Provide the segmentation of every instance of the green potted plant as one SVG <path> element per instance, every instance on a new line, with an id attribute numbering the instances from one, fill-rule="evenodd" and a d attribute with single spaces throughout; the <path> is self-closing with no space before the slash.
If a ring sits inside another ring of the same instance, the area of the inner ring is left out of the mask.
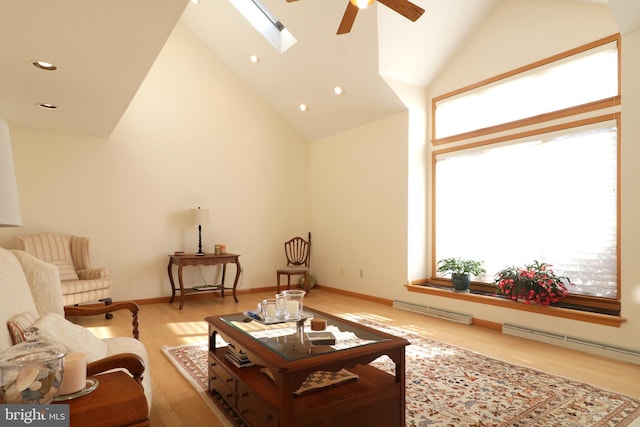
<path id="1" fill-rule="evenodd" d="M 454 291 L 463 292 L 469 292 L 470 275 L 479 276 L 487 272 L 483 267 L 485 261 L 480 261 L 465 259 L 458 257 L 452 257 L 439 260 L 437 266 L 437 273 L 447 274 L 450 273 Z"/>
<path id="2" fill-rule="evenodd" d="M 523 300 L 525 304 L 536 304 L 544 307 L 557 302 L 568 295 L 568 286 L 574 285 L 568 277 L 556 275 L 549 264 L 534 260 L 533 264 L 527 265 L 523 268 L 514 266 L 508 267 L 498 272 L 496 275 L 494 283 L 497 287 L 496 294 L 503 294 L 508 298 L 516 301 L 519 299 Z"/>

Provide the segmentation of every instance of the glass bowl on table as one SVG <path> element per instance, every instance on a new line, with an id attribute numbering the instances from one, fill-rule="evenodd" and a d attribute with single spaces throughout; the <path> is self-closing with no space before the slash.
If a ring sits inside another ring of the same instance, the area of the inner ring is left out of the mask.
<path id="1" fill-rule="evenodd" d="M 3 404 L 48 404 L 59 395 L 63 374 L 63 360 L 66 351 L 61 347 L 38 340 L 39 332 L 35 327 L 25 331 L 26 342 L 15 345 L 0 353 L 0 396 Z"/>

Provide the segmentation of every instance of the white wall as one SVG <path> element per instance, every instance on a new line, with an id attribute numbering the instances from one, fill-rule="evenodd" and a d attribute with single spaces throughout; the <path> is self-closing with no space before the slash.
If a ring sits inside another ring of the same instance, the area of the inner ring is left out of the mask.
<path id="1" fill-rule="evenodd" d="M 238 79 L 187 30 L 179 23 L 119 124 L 109 138 L 49 133 L 10 127 L 24 227 L 0 230 L 0 246 L 14 248 L 13 235 L 47 231 L 90 236 L 94 264 L 111 267 L 114 299 L 147 298 L 169 295 L 170 288 L 166 272 L 167 255 L 178 249 L 193 252 L 197 249 L 197 227 L 189 224 L 188 210 L 200 206 L 211 209 L 211 224 L 203 226 L 203 246 L 211 252 L 214 244 L 225 243 L 229 252 L 240 254 L 244 273 L 242 288 L 274 286 L 275 269 L 285 261 L 281 243 L 296 234 L 307 235 L 309 220 L 308 175 L 309 145 Z M 189 268 L 184 271 L 191 282 L 200 280 L 196 269 Z M 203 267 L 205 277 L 210 280 L 219 267 Z"/>

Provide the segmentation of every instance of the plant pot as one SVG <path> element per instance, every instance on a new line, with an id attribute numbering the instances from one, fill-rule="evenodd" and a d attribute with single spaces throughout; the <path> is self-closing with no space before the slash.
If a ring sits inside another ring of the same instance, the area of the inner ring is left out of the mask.
<path id="1" fill-rule="evenodd" d="M 469 274 L 463 273 L 452 273 L 451 277 L 452 281 L 453 289 L 456 292 L 470 292 L 469 287 L 470 289 L 470 279 Z"/>

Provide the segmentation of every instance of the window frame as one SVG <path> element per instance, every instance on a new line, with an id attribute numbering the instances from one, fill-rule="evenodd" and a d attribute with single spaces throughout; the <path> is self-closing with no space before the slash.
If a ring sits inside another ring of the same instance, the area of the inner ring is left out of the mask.
<path id="1" fill-rule="evenodd" d="M 560 302 L 559 306 L 579 310 L 609 315 L 619 316 L 621 308 L 621 196 L 622 192 L 620 168 L 621 144 L 621 54 L 620 35 L 616 34 L 500 75 L 432 99 L 431 196 L 431 274 L 427 284 L 451 288 L 451 279 L 436 277 L 436 211 L 435 178 L 436 156 L 445 153 L 494 144 L 517 139 L 600 122 L 614 120 L 617 127 L 617 193 L 616 236 L 617 298 L 610 298 L 571 294 Z M 439 140 L 435 139 L 435 114 L 436 102 L 446 98 L 464 93 L 532 69 L 602 45 L 613 41 L 617 42 L 618 70 L 618 94 L 613 97 L 511 122 L 446 137 Z M 486 282 L 472 281 L 470 291 L 482 295 L 495 295 L 495 286 Z M 555 120 L 555 124 L 549 124 L 550 120 Z"/>
<path id="2" fill-rule="evenodd" d="M 549 121 L 566 118 L 580 114 L 601 110 L 621 104 L 621 34 L 616 34 L 535 62 L 450 92 L 432 98 L 431 113 L 431 143 L 433 147 L 501 132 L 508 131 Z M 487 85 L 495 83 L 529 71 L 539 67 L 548 65 L 575 55 L 594 49 L 612 42 L 616 42 L 618 55 L 618 82 L 617 95 L 615 96 L 571 107 L 505 123 L 441 138 L 436 138 L 436 117 L 437 103 L 443 100 L 469 92 L 478 90 Z"/>

